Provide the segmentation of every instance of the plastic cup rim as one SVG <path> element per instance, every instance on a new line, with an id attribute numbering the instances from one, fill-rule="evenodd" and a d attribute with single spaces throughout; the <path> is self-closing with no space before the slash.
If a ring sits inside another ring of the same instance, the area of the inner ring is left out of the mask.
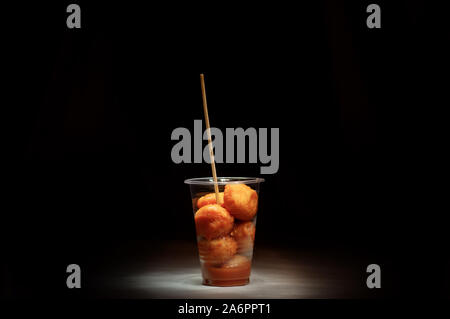
<path id="1" fill-rule="evenodd" d="M 217 184 L 219 185 L 236 184 L 254 184 L 261 183 L 265 181 L 263 178 L 253 177 L 218 177 L 218 181 Z M 214 185 L 214 181 L 212 177 L 202 177 L 198 178 L 194 178 L 186 179 L 183 183 L 190 185 Z"/>

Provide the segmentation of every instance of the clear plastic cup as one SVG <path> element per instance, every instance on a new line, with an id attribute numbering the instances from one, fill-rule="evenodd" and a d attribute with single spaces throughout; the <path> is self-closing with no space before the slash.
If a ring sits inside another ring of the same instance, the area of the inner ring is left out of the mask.
<path id="1" fill-rule="evenodd" d="M 249 284 L 256 227 L 260 184 L 265 180 L 261 178 L 235 177 L 224 177 L 218 178 L 219 195 L 219 204 L 216 203 L 216 197 L 213 178 L 193 178 L 185 181 L 190 187 L 192 199 L 200 261 L 204 285 L 219 286 L 237 286 Z"/>

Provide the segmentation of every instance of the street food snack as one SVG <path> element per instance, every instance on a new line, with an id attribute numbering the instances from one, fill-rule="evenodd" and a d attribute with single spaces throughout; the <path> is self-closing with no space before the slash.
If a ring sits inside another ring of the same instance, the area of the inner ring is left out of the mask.
<path id="1" fill-rule="evenodd" d="M 229 212 L 233 216 L 237 219 L 245 221 L 248 221 L 253 219 L 257 212 L 258 206 L 258 197 L 257 192 L 248 186 L 244 184 L 228 184 L 225 186 L 224 197 L 224 206 Z"/>
<path id="2" fill-rule="evenodd" d="M 226 209 L 219 205 L 215 204 L 212 204 L 201 207 L 195 214 L 194 218 L 198 236 L 203 237 L 209 240 L 223 236 L 229 234 L 233 228 L 234 222 L 234 218 Z"/>
<path id="3" fill-rule="evenodd" d="M 197 242 L 203 281 L 203 285 L 220 286 L 239 286 L 250 283 L 250 278 L 256 227 L 256 218 L 258 209 L 259 185 L 263 180 L 258 178 L 226 177 L 218 179 L 218 184 L 214 184 L 210 177 L 185 180 L 190 186 L 195 224 L 197 232 Z"/>
<path id="4" fill-rule="evenodd" d="M 208 194 L 203 196 L 199 198 L 197 202 L 197 206 L 198 208 L 202 208 L 204 206 L 211 204 L 217 204 L 216 199 L 216 194 L 214 193 L 210 193 Z M 223 205 L 224 198 L 224 194 L 225 193 L 221 192 L 219 194 L 219 205 Z"/>
<path id="5" fill-rule="evenodd" d="M 217 286 L 235 286 L 248 284 L 251 270 L 251 264 L 255 231 L 256 216 L 258 208 L 258 200 L 259 184 L 265 180 L 261 178 L 229 177 L 218 178 L 215 163 L 211 131 L 208 112 L 204 75 L 200 74 L 205 123 L 209 149 L 212 178 L 194 178 L 184 181 L 190 186 L 195 223 L 197 234 L 197 240 L 203 277 L 203 284 Z"/>
<path id="6" fill-rule="evenodd" d="M 232 231 L 231 236 L 236 240 L 238 247 L 238 253 L 252 251 L 255 237 L 255 233 L 256 229 L 254 223 L 250 221 L 248 222 L 244 222 L 236 223 Z"/>
<path id="7" fill-rule="evenodd" d="M 220 265 L 231 259 L 235 255 L 237 251 L 237 243 L 233 238 L 229 236 L 219 238 L 211 240 L 204 239 L 198 240 L 198 245 L 200 257 L 203 260 L 209 265 Z"/>

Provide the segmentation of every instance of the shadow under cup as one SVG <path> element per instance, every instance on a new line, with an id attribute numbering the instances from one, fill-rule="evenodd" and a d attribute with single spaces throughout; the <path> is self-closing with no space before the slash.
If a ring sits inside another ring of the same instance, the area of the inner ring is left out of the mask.
<path id="1" fill-rule="evenodd" d="M 189 179 L 184 182 L 190 186 L 192 199 L 200 261 L 204 285 L 219 286 L 237 286 L 249 284 L 256 226 L 260 183 L 265 180 L 260 178 L 234 177 L 224 177 L 218 178 L 219 196 L 219 204 L 216 203 L 216 197 L 213 178 L 199 178 Z"/>

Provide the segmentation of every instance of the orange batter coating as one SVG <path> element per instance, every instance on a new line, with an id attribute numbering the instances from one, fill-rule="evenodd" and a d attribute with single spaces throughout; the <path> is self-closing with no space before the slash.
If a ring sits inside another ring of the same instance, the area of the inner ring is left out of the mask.
<path id="1" fill-rule="evenodd" d="M 231 234 L 232 237 L 236 240 L 238 247 L 238 252 L 245 252 L 253 250 L 253 245 L 255 237 L 255 233 L 256 229 L 253 223 L 249 221 L 250 222 L 243 222 L 236 224 Z"/>
<path id="2" fill-rule="evenodd" d="M 197 207 L 200 208 L 207 205 L 212 204 L 216 204 L 216 197 L 215 193 L 210 193 L 199 198 L 197 202 Z M 223 205 L 224 199 L 224 194 L 225 193 L 221 192 L 219 194 L 219 205 Z"/>
<path id="3" fill-rule="evenodd" d="M 236 254 L 237 250 L 237 243 L 231 236 L 227 236 L 211 240 L 201 239 L 198 243 L 199 252 L 201 259 L 205 261 L 208 265 L 218 265 L 223 263 L 228 260 Z"/>
<path id="4" fill-rule="evenodd" d="M 234 218 L 226 209 L 219 205 L 215 204 L 211 204 L 201 207 L 196 213 L 194 218 L 196 226 L 197 234 L 199 236 L 205 237 L 207 239 L 212 239 L 226 235 L 230 233 L 233 228 L 234 222 Z"/>
<path id="5" fill-rule="evenodd" d="M 257 192 L 248 186 L 244 184 L 229 184 L 225 186 L 224 197 L 224 207 L 236 218 L 244 221 L 248 221 L 253 219 L 257 212 L 258 206 L 258 197 Z"/>

